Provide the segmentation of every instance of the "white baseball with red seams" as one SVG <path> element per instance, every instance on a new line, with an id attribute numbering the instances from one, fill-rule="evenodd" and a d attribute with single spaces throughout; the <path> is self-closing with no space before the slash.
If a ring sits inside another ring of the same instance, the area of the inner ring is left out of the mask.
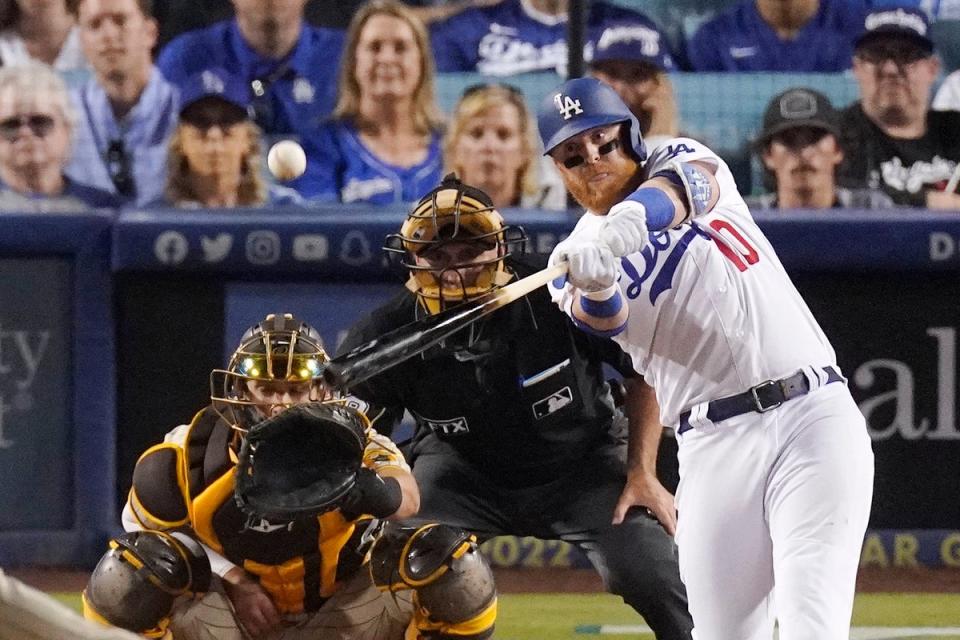
<path id="1" fill-rule="evenodd" d="M 703 144 L 686 137 L 661 143 L 643 166 L 647 178 L 674 161 L 702 161 L 714 166 L 720 193 L 715 208 L 681 227 L 652 233 L 648 247 L 621 260 L 619 284 L 630 313 L 626 329 L 614 338 L 632 358 L 635 367 L 656 391 L 662 424 L 677 427 L 681 412 L 690 411 L 691 430 L 679 436 L 680 484 L 678 494 L 680 571 L 687 588 L 698 640 L 772 638 L 774 618 L 780 618 L 780 639 L 847 639 L 857 565 L 872 498 L 873 457 L 864 420 L 843 383 L 826 384 L 825 366 L 837 368 L 834 351 L 746 206 L 726 164 Z M 803 369 L 812 391 L 766 413 L 752 412 L 714 424 L 705 417 L 708 402 L 743 392 L 764 381 L 786 377 Z M 587 213 L 570 236 L 586 240 L 596 238 L 603 217 Z M 550 287 L 554 300 L 570 314 L 574 289 L 568 284 L 561 289 Z"/>

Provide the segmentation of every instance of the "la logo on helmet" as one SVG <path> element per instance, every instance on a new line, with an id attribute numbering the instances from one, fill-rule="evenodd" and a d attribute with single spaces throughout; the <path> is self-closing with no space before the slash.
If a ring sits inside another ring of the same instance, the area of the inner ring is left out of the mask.
<path id="1" fill-rule="evenodd" d="M 578 115 L 583 113 L 580 101 L 558 93 L 554 97 L 554 101 L 564 120 L 568 120 L 574 115 Z"/>

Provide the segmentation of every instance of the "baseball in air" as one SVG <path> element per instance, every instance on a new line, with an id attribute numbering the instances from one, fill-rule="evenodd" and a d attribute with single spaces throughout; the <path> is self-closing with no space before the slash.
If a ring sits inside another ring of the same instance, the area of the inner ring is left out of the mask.
<path id="1" fill-rule="evenodd" d="M 276 179 L 280 181 L 288 181 L 299 177 L 305 172 L 307 162 L 304 150 L 297 142 L 290 140 L 281 140 L 272 146 L 268 152 L 267 161 L 268 168 Z"/>

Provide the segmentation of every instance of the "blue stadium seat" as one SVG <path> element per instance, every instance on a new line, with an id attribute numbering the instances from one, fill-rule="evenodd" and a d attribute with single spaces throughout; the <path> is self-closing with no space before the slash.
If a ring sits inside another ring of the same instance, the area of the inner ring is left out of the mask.
<path id="1" fill-rule="evenodd" d="M 931 28 L 931 36 L 934 41 L 936 50 L 942 59 L 945 74 L 960 68 L 960 20 L 941 20 L 934 23 Z"/>

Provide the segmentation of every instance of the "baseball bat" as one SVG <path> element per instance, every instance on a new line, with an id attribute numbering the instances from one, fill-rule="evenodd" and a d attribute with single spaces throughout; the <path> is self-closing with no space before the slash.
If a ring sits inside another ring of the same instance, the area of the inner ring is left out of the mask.
<path id="1" fill-rule="evenodd" d="M 547 283 L 567 273 L 567 263 L 560 263 L 537 272 L 476 299 L 400 327 L 329 361 L 324 368 L 323 376 L 326 383 L 340 389 L 346 389 L 410 358 L 423 352 L 482 317 L 486 316 L 537 289 Z"/>

